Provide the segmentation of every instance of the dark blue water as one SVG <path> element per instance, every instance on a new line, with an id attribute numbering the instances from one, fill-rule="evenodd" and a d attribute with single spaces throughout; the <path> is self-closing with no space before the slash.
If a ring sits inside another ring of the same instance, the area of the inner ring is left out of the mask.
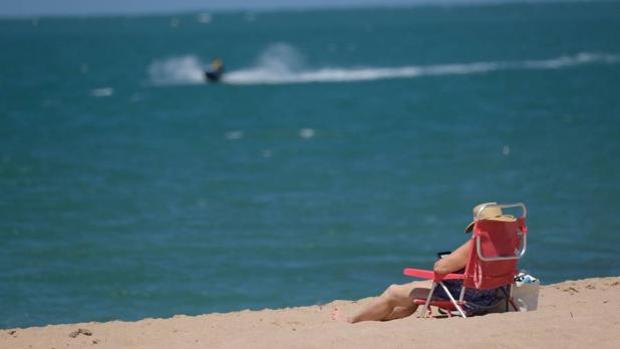
<path id="1" fill-rule="evenodd" d="M 436 251 L 454 248 L 468 237 L 461 231 L 471 219 L 471 207 L 483 201 L 525 202 L 529 210 L 529 248 L 521 265 L 546 283 L 593 276 L 619 275 L 620 185 L 620 99 L 620 3 L 562 3 L 558 4 L 280 12 L 192 14 L 151 17 L 0 19 L 0 327 L 151 317 L 313 304 L 375 295 L 388 284 L 409 281 L 400 274 L 404 266 L 430 267 Z M 228 73 L 220 86 L 201 82 L 201 70 L 215 56 L 223 57 Z"/>

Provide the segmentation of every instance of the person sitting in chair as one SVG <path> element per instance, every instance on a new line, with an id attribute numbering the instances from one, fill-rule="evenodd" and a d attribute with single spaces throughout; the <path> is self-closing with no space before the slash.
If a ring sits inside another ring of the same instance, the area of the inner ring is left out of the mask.
<path id="1" fill-rule="evenodd" d="M 417 310 L 418 306 L 412 299 L 426 299 L 430 290 L 429 281 L 415 281 L 410 283 L 400 285 L 396 284 L 390 286 L 379 296 L 373 299 L 368 305 L 352 316 L 346 316 L 337 308 L 332 311 L 332 319 L 354 323 L 365 321 L 385 321 L 402 318 L 412 315 Z M 469 315 L 481 314 L 504 299 L 504 293 L 500 292 L 501 288 L 481 290 L 481 289 L 466 288 L 464 299 L 467 303 L 464 310 Z M 438 274 L 447 274 L 457 272 L 462 272 L 468 262 L 473 240 L 469 239 L 454 251 L 446 255 L 441 256 L 434 264 L 433 271 Z M 501 208 L 495 203 L 482 203 L 473 208 L 474 218 L 505 221 L 514 220 L 512 216 L 503 215 Z M 463 280 L 445 280 L 444 283 L 453 297 L 458 300 L 461 290 Z M 432 299 L 448 300 L 449 298 L 443 288 L 436 287 Z M 466 233 L 471 232 L 474 225 L 474 220 L 465 229 Z"/>

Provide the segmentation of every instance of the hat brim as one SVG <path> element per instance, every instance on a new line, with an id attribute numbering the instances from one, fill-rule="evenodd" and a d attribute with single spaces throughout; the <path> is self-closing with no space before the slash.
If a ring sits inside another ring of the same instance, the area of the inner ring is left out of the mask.
<path id="1" fill-rule="evenodd" d="M 517 221 L 515 217 L 511 215 L 502 215 L 500 216 L 494 217 L 490 217 L 482 219 L 481 220 L 499 221 L 506 222 L 512 222 Z M 465 231 L 465 233 L 468 233 L 472 231 L 476 221 L 474 220 L 466 226 Z"/>

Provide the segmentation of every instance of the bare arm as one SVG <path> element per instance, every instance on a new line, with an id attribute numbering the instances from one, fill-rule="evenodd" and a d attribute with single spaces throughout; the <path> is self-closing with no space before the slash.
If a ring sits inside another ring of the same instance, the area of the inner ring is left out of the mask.
<path id="1" fill-rule="evenodd" d="M 439 274 L 446 274 L 457 271 L 465 267 L 469 257 L 470 245 L 472 240 L 468 240 L 449 255 L 436 261 L 433 268 L 434 271 Z"/>

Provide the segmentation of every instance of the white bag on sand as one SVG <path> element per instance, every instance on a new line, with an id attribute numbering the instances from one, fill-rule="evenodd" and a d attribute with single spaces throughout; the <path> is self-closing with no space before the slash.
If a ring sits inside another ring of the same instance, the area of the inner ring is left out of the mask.
<path id="1" fill-rule="evenodd" d="M 519 311 L 532 311 L 537 309 L 540 283 L 538 279 L 526 273 L 520 272 L 516 279 L 512 289 L 512 296 L 515 304 Z"/>
<path id="2" fill-rule="evenodd" d="M 517 311 L 523 312 L 536 310 L 538 305 L 538 301 L 540 282 L 537 278 L 523 272 L 521 272 L 515 279 L 515 281 L 512 285 L 512 296 L 514 304 L 517 308 Z M 506 312 L 506 306 L 505 301 L 501 301 L 493 308 L 489 310 L 489 313 L 499 313 Z M 507 311 L 516 311 L 510 304 Z"/>
<path id="3" fill-rule="evenodd" d="M 515 304 L 519 311 L 531 311 L 536 310 L 538 305 L 539 287 L 539 282 L 537 279 L 535 282 L 528 284 L 514 285 L 513 292 L 513 299 Z"/>

